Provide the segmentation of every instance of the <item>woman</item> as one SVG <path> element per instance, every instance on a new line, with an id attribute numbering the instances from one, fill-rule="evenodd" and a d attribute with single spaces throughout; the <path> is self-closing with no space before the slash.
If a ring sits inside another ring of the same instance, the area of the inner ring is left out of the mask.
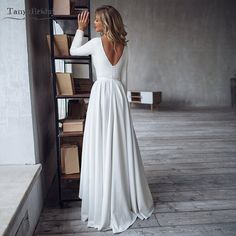
<path id="1" fill-rule="evenodd" d="M 128 47 L 127 48 L 126 33 L 121 16 L 117 10 L 111 6 L 106 5 L 96 9 L 95 13 L 96 17 L 94 23 L 95 31 L 101 33 L 101 37 L 93 38 L 82 46 L 82 40 L 84 33 L 89 21 L 89 13 L 85 11 L 78 15 L 78 27 L 70 49 L 70 54 L 73 55 L 83 56 L 92 55 L 92 60 L 96 71 L 97 79 L 92 87 L 87 112 L 84 133 L 82 152 L 81 177 L 80 182 L 79 196 L 82 200 L 81 211 L 81 219 L 84 221 L 88 220 L 88 227 L 94 227 L 101 231 L 112 229 L 113 233 L 118 233 L 125 230 L 134 223 L 137 217 L 141 219 L 146 219 L 151 216 L 154 208 L 152 196 L 147 181 L 145 177 L 143 165 L 138 144 L 131 117 L 129 104 L 126 96 L 127 85 Z"/>

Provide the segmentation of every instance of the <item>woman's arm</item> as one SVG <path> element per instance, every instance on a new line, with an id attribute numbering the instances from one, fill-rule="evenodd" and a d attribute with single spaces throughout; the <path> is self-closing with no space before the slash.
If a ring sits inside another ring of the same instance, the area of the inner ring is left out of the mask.
<path id="1" fill-rule="evenodd" d="M 93 54 L 94 50 L 94 39 L 90 40 L 82 46 L 82 42 L 84 34 L 84 31 L 77 29 L 77 30 L 70 48 L 70 55 L 77 56 L 87 56 Z"/>
<path id="2" fill-rule="evenodd" d="M 89 21 L 89 13 L 88 11 L 84 11 L 80 14 L 78 14 L 78 28 L 77 30 L 71 46 L 70 49 L 70 54 L 76 56 L 87 56 L 94 53 L 94 40 L 92 39 L 82 46 L 82 42 L 84 34 L 84 32 L 88 25 Z"/>

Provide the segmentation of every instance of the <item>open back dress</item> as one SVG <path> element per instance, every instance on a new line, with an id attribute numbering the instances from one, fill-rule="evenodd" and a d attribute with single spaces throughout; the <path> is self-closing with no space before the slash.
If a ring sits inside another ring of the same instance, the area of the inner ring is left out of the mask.
<path id="1" fill-rule="evenodd" d="M 112 233 L 118 233 L 123 231 L 133 224 L 138 217 L 143 220 L 151 216 L 154 209 L 153 199 L 145 176 L 144 169 L 136 136 L 132 121 L 127 95 L 128 46 L 125 46 L 122 54 L 118 62 L 114 66 L 109 60 L 104 50 L 101 37 L 96 37 L 83 44 L 82 41 L 84 34 L 83 30 L 77 30 L 70 49 L 70 55 L 83 56 L 92 55 L 92 61 L 96 71 L 96 79 L 91 90 L 87 111 L 83 138 L 81 172 L 79 192 L 79 198 L 82 199 L 81 208 L 81 221 L 88 221 L 87 226 L 96 228 L 101 231 L 112 229 Z"/>

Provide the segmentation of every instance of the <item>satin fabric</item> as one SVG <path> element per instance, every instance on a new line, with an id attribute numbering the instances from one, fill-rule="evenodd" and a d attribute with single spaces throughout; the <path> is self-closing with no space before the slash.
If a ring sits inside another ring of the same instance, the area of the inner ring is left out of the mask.
<path id="1" fill-rule="evenodd" d="M 84 132 L 82 151 L 81 176 L 80 181 L 79 196 L 82 200 L 81 209 L 81 221 L 88 221 L 88 227 L 94 227 L 101 231 L 110 230 L 114 233 L 119 233 L 127 229 L 134 223 L 137 218 L 146 219 L 151 216 L 154 209 L 153 200 L 145 174 L 142 160 L 133 124 L 127 97 L 127 78 L 128 56 L 128 47 L 126 46 L 120 59 L 116 65 L 112 65 L 107 58 L 101 42 L 101 38 L 95 38 L 82 45 L 83 31 L 77 30 L 76 34 L 71 46 L 70 51 L 71 55 L 92 55 L 94 66 L 96 70 L 97 78 L 92 87 L 87 111 Z"/>

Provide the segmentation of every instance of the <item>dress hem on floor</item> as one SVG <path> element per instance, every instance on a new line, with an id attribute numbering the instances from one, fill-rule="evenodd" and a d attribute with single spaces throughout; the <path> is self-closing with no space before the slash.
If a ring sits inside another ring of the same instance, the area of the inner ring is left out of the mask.
<path id="1" fill-rule="evenodd" d="M 131 226 L 132 226 L 137 219 L 138 218 L 142 220 L 148 219 L 152 214 L 154 210 L 154 209 L 153 207 L 145 217 L 144 215 L 142 219 L 139 215 L 140 214 L 134 213 L 135 215 L 134 219 L 130 222 L 128 223 L 124 226 L 119 228 L 119 230 L 114 230 L 112 226 L 110 225 L 109 227 L 105 228 L 101 228 L 100 226 L 96 225 L 95 226 L 93 222 L 88 220 L 88 218 L 84 219 L 81 218 L 82 221 L 85 222 L 87 221 L 88 223 L 87 222 L 87 227 L 95 228 L 99 230 L 97 231 L 103 232 L 112 230 L 112 233 L 115 234 L 120 233 L 126 230 Z"/>

